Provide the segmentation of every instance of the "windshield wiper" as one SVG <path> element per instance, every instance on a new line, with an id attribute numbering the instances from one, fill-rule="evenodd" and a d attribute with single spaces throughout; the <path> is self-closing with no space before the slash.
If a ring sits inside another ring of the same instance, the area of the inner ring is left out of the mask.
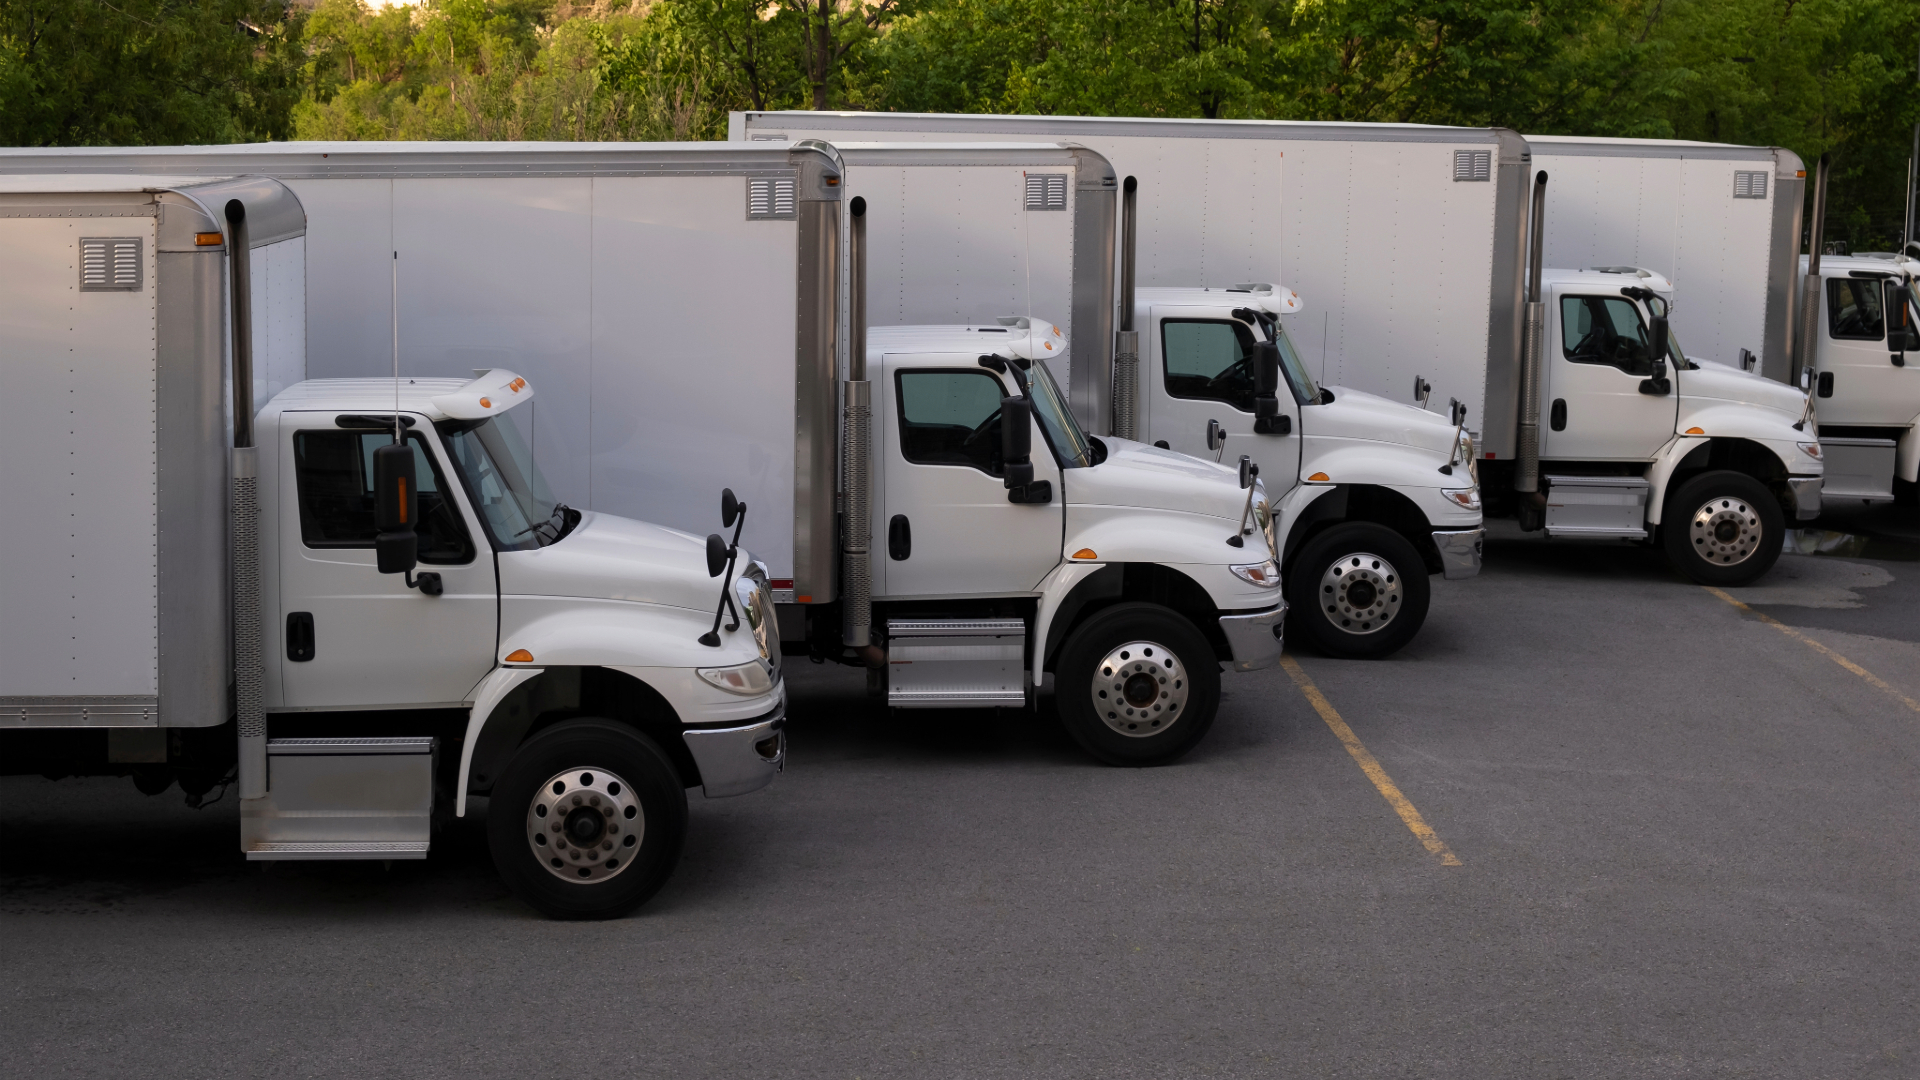
<path id="1" fill-rule="evenodd" d="M 563 538 L 578 519 L 570 517 L 571 508 L 562 503 L 556 503 L 553 511 L 548 518 L 514 534 L 512 539 L 517 539 L 530 533 L 536 534 L 541 540 L 541 546 L 549 546 Z M 554 531 L 550 536 L 539 531 L 550 528 Z"/>

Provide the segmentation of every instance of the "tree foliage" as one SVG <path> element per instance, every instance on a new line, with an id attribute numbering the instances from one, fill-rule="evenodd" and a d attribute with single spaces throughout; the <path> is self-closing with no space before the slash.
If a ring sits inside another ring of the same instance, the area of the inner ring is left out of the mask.
<path id="1" fill-rule="evenodd" d="M 1808 160 L 1833 153 L 1832 233 L 1857 245 L 1889 245 L 1902 215 L 1910 130 L 1920 119 L 1920 4 L 1912 0 L 584 0 L 433 0 L 376 9 L 356 0 L 149 0 L 0 0 L 0 121 L 15 144 L 192 142 L 268 138 L 593 139 L 724 138 L 728 110 L 802 108 L 1302 119 L 1510 126 L 1524 132 L 1684 138 L 1788 146 Z"/>

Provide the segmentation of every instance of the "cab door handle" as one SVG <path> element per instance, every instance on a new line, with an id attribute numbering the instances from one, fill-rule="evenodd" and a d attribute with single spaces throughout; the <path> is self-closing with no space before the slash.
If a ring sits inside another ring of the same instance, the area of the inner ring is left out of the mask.
<path id="1" fill-rule="evenodd" d="M 895 561 L 903 561 L 909 558 L 911 553 L 911 532 L 909 519 L 904 515 L 894 515 L 889 521 L 887 539 L 889 558 Z"/>
<path id="2" fill-rule="evenodd" d="M 1565 399 L 1555 399 L 1552 403 L 1550 411 L 1550 428 L 1554 431 L 1565 431 L 1567 420 L 1567 407 Z"/>
<path id="3" fill-rule="evenodd" d="M 310 612 L 292 612 L 287 615 L 286 622 L 285 644 L 287 659 L 294 662 L 306 662 L 315 659 L 315 641 L 313 617 Z"/>

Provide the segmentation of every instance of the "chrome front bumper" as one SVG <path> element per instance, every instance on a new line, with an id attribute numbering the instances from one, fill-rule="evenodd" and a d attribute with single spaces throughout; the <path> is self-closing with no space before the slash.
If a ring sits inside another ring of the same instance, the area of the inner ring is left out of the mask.
<path id="1" fill-rule="evenodd" d="M 1450 580 L 1464 579 L 1476 576 L 1481 569 L 1484 528 L 1476 528 L 1468 530 L 1433 531 L 1432 538 L 1440 554 L 1444 577 Z"/>
<path id="2" fill-rule="evenodd" d="M 1284 601 L 1273 608 L 1248 614 L 1225 615 L 1218 621 L 1231 649 L 1233 671 L 1250 671 L 1270 666 L 1278 661 L 1282 650 L 1282 633 L 1287 606 Z"/>
<path id="3" fill-rule="evenodd" d="M 717 798 L 746 794 L 767 786 L 785 765 L 784 706 L 748 725 L 722 728 L 699 728 L 684 730 L 683 738 L 699 769 L 706 798 Z"/>
<path id="4" fill-rule="evenodd" d="M 1824 476 L 1795 477 L 1789 476 L 1787 482 L 1794 496 L 1796 519 L 1801 520 L 1809 520 L 1819 516 L 1821 511 Z"/>

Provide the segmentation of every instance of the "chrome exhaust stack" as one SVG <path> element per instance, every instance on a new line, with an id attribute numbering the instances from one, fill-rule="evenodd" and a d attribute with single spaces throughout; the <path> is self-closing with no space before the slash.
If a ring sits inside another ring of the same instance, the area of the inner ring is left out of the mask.
<path id="1" fill-rule="evenodd" d="M 1820 273 L 1826 211 L 1826 201 L 1830 164 L 1830 154 L 1822 154 L 1817 164 L 1810 235 L 1808 271 L 1802 283 L 1799 332 L 1792 373 L 1792 385 L 1800 385 L 1803 372 L 1812 371 L 1816 359 L 1820 323 L 1821 289 Z"/>
<path id="2" fill-rule="evenodd" d="M 871 576 L 871 394 L 866 351 L 866 200 L 855 196 L 849 205 L 848 283 L 848 377 L 842 393 L 844 514 L 842 524 L 842 585 L 843 643 L 864 657 L 871 667 L 884 662 L 884 653 L 872 643 Z"/>
<path id="3" fill-rule="evenodd" d="M 267 744 L 263 705 L 258 542 L 259 518 L 257 450 L 253 431 L 253 372 L 249 237 L 244 204 L 233 198 L 224 207 L 228 224 L 234 444 L 230 461 L 230 533 L 235 714 L 238 739 L 237 779 L 240 799 L 260 799 L 268 793 Z"/>
<path id="4" fill-rule="evenodd" d="M 1518 516 L 1523 531 L 1535 531 L 1542 527 L 1544 519 L 1544 499 L 1539 490 L 1539 422 L 1544 340 L 1545 305 L 1542 293 L 1544 199 L 1548 175 L 1544 170 L 1536 173 L 1529 223 L 1529 260 L 1519 389 L 1520 413 L 1518 424 L 1514 487 L 1519 496 Z"/>
<path id="5" fill-rule="evenodd" d="M 1111 434 L 1117 438 L 1135 440 L 1137 435 L 1137 404 L 1139 380 L 1139 356 L 1138 333 L 1135 329 L 1135 284 L 1137 179 L 1129 175 L 1123 182 L 1119 292 L 1119 328 L 1116 332 L 1114 353 Z"/>

